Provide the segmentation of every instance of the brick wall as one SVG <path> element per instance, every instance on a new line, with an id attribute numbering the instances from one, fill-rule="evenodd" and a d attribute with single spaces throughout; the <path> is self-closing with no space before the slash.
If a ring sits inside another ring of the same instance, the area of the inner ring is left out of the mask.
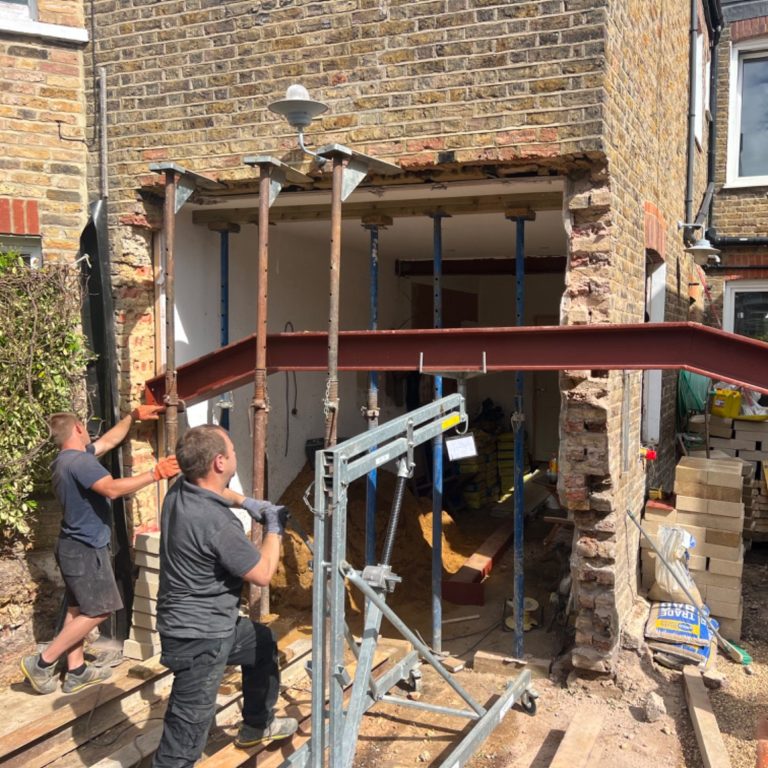
<path id="1" fill-rule="evenodd" d="M 538 0 L 527 2 L 444 0 L 398 0 L 270 1 L 259 3 L 165 0 L 155 3 L 94 0 L 93 64 L 106 67 L 108 88 L 110 224 L 118 334 L 121 396 L 128 402 L 137 398 L 149 369 L 156 367 L 152 281 L 157 228 L 162 219 L 151 197 L 137 193 L 139 186 L 158 184 L 159 178 L 148 173 L 148 163 L 166 160 L 233 182 L 253 176 L 242 164 L 243 155 L 269 151 L 282 156 L 297 143 L 285 122 L 267 110 L 267 103 L 282 98 L 289 84 L 301 80 L 313 97 L 329 103 L 330 111 L 313 125 L 307 139 L 319 143 L 340 142 L 416 171 L 433 167 L 456 168 L 464 164 L 503 163 L 527 173 L 541 163 L 561 173 L 600 149 L 605 7 L 603 0 Z M 144 493 L 133 506 L 134 522 L 144 522 L 154 514 L 152 497 Z M 133 442 L 127 461 L 141 464 L 142 444 Z M 91 187 L 96 188 L 98 163 L 91 163 Z"/>
<path id="2" fill-rule="evenodd" d="M 300 79 L 314 97 L 328 102 L 331 110 L 312 127 L 310 139 L 347 143 L 357 149 L 412 168 L 444 163 L 515 161 L 561 157 L 600 149 L 605 3 L 597 0 L 543 0 L 524 2 L 445 0 L 359 0 L 263 2 L 256 8 L 245 2 L 185 2 L 174 0 L 153 3 L 95 0 L 94 61 L 108 69 L 111 161 L 110 189 L 127 215 L 138 183 L 151 161 L 175 160 L 196 171 L 248 178 L 252 172 L 242 167 L 242 155 L 256 151 L 286 151 L 296 144 L 286 123 L 266 109 L 268 103 L 283 96 L 288 85 Z"/>
<path id="3" fill-rule="evenodd" d="M 688 318 L 688 284 L 693 267 L 674 224 L 684 209 L 686 168 L 688 36 L 687 7 L 669 0 L 651 5 L 640 0 L 612 5 L 608 22 L 605 119 L 606 165 L 576 181 L 568 191 L 566 202 L 570 217 L 570 259 L 562 321 L 566 323 L 602 322 L 625 323 L 644 321 L 646 250 L 667 263 L 666 320 Z M 636 592 L 638 534 L 626 517 L 626 509 L 641 510 L 646 484 L 645 468 L 638 457 L 640 445 L 642 375 L 617 371 L 565 371 L 561 377 L 565 405 L 561 414 L 562 495 L 574 513 L 576 529 L 573 568 L 579 612 L 573 661 L 576 667 L 609 672 L 619 641 L 622 622 L 632 605 Z M 663 378 L 663 423 L 661 464 L 654 468 L 654 481 L 669 484 L 674 458 L 674 376 Z M 704 153 L 696 157 L 696 187 L 700 195 L 705 183 Z"/>
<path id="4" fill-rule="evenodd" d="M 84 143 L 59 139 L 57 121 L 61 121 L 61 131 L 64 137 L 86 139 L 82 47 L 53 40 L 19 36 L 4 32 L 0 23 L 0 122 L 0 234 L 41 235 L 44 259 L 71 259 L 77 250 L 80 231 L 87 220 L 86 169 L 87 150 Z M 84 24 L 83 0 L 38 0 L 38 21 L 81 28 Z M 13 218 L 7 227 L 3 211 L 9 204 Z M 20 218 L 22 205 L 28 218 Z M 31 215 L 36 207 L 37 220 Z"/>

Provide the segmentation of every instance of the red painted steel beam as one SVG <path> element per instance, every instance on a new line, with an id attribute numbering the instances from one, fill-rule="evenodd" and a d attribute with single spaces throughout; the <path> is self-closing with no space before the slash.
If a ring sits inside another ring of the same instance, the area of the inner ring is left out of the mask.
<path id="1" fill-rule="evenodd" d="M 382 331 L 346 331 L 339 334 L 339 371 L 493 372 L 498 371 L 645 369 L 684 369 L 768 393 L 768 344 L 694 323 L 629 324 L 507 328 L 476 328 Z M 251 336 L 178 367 L 178 395 L 190 405 L 253 381 L 255 337 Z M 267 345 L 267 365 L 270 373 L 286 371 L 325 372 L 327 368 L 327 333 L 321 332 L 270 334 Z M 163 402 L 165 377 L 155 377 L 145 384 L 149 401 Z"/>

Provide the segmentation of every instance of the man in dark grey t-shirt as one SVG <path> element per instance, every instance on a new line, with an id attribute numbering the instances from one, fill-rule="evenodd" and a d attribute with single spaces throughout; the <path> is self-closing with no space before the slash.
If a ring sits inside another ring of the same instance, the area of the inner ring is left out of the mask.
<path id="1" fill-rule="evenodd" d="M 26 678 L 37 693 L 52 693 L 57 685 L 56 661 L 65 654 L 67 659 L 67 669 L 62 687 L 63 693 L 72 693 L 108 678 L 112 670 L 84 664 L 84 638 L 114 611 L 123 606 L 115 580 L 110 551 L 112 520 L 111 500 L 137 491 L 161 479 L 174 476 L 180 472 L 174 456 L 161 459 L 154 468 L 131 477 L 114 478 L 97 459 L 122 443 L 135 420 L 156 420 L 165 407 L 141 405 L 93 443 L 81 419 L 73 413 L 58 413 L 51 416 L 49 422 L 52 438 L 59 451 L 51 466 L 53 491 L 63 510 L 61 530 L 54 553 L 66 586 L 67 612 L 62 630 L 41 653 L 22 657 L 21 668 Z"/>
<path id="2" fill-rule="evenodd" d="M 157 625 L 162 644 L 161 662 L 175 674 L 161 739 L 153 760 L 153 768 L 193 766 L 203 751 L 215 713 L 218 688 L 227 664 L 242 667 L 243 721 L 235 743 L 243 748 L 293 735 L 299 725 L 295 719 L 274 717 L 274 708 L 279 694 L 279 672 L 276 641 L 267 627 L 238 615 L 241 591 L 244 581 L 266 587 L 277 569 L 287 510 L 269 503 L 248 498 L 227 489 L 237 467 L 235 449 L 227 433 L 221 427 L 206 425 L 187 430 L 176 446 L 176 453 L 183 475 L 165 497 L 161 519 L 160 578 L 157 608 Z M 265 529 L 260 551 L 254 547 L 229 506 L 241 506 Z"/>

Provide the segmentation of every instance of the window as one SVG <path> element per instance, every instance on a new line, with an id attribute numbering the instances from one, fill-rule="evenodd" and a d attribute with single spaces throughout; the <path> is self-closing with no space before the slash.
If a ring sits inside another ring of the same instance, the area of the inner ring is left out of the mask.
<path id="1" fill-rule="evenodd" d="M 724 297 L 724 330 L 768 342 L 768 280 L 740 281 L 726 282 Z"/>
<path id="2" fill-rule="evenodd" d="M 643 386 L 641 438 L 644 445 L 658 445 L 661 438 L 662 370 L 646 370 L 643 374 Z M 645 309 L 646 321 L 656 323 L 663 322 L 665 318 L 667 268 L 665 263 L 653 252 L 646 250 Z"/>
<path id="3" fill-rule="evenodd" d="M 709 49 L 706 43 L 706 37 L 702 30 L 700 19 L 696 40 L 695 58 L 694 67 L 697 74 L 695 81 L 694 100 L 695 128 L 695 137 L 700 147 L 703 147 L 703 140 L 709 108 L 709 84 L 710 60 Z"/>
<path id="4" fill-rule="evenodd" d="M 43 263 L 42 254 L 41 241 L 39 237 L 24 237 L 2 236 L 0 239 L 0 252 L 5 251 L 12 251 L 19 254 L 28 265 L 33 268 L 39 268 Z"/>
<path id="5" fill-rule="evenodd" d="M 9 16 L 24 19 L 32 19 L 36 18 L 36 10 L 34 0 L 0 0 L 0 16 Z"/>
<path id="6" fill-rule="evenodd" d="M 729 110 L 727 186 L 768 186 L 768 41 L 763 39 L 758 41 L 748 41 L 732 47 L 730 64 L 731 86 Z"/>

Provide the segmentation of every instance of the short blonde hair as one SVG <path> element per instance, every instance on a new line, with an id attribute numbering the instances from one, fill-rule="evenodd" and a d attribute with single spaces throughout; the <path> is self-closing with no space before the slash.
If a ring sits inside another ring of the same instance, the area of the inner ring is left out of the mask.
<path id="1" fill-rule="evenodd" d="M 76 414 L 68 412 L 61 412 L 50 415 L 48 422 L 51 434 L 51 438 L 57 448 L 61 448 L 63 444 L 71 435 L 75 425 L 79 422 L 79 418 Z"/>

